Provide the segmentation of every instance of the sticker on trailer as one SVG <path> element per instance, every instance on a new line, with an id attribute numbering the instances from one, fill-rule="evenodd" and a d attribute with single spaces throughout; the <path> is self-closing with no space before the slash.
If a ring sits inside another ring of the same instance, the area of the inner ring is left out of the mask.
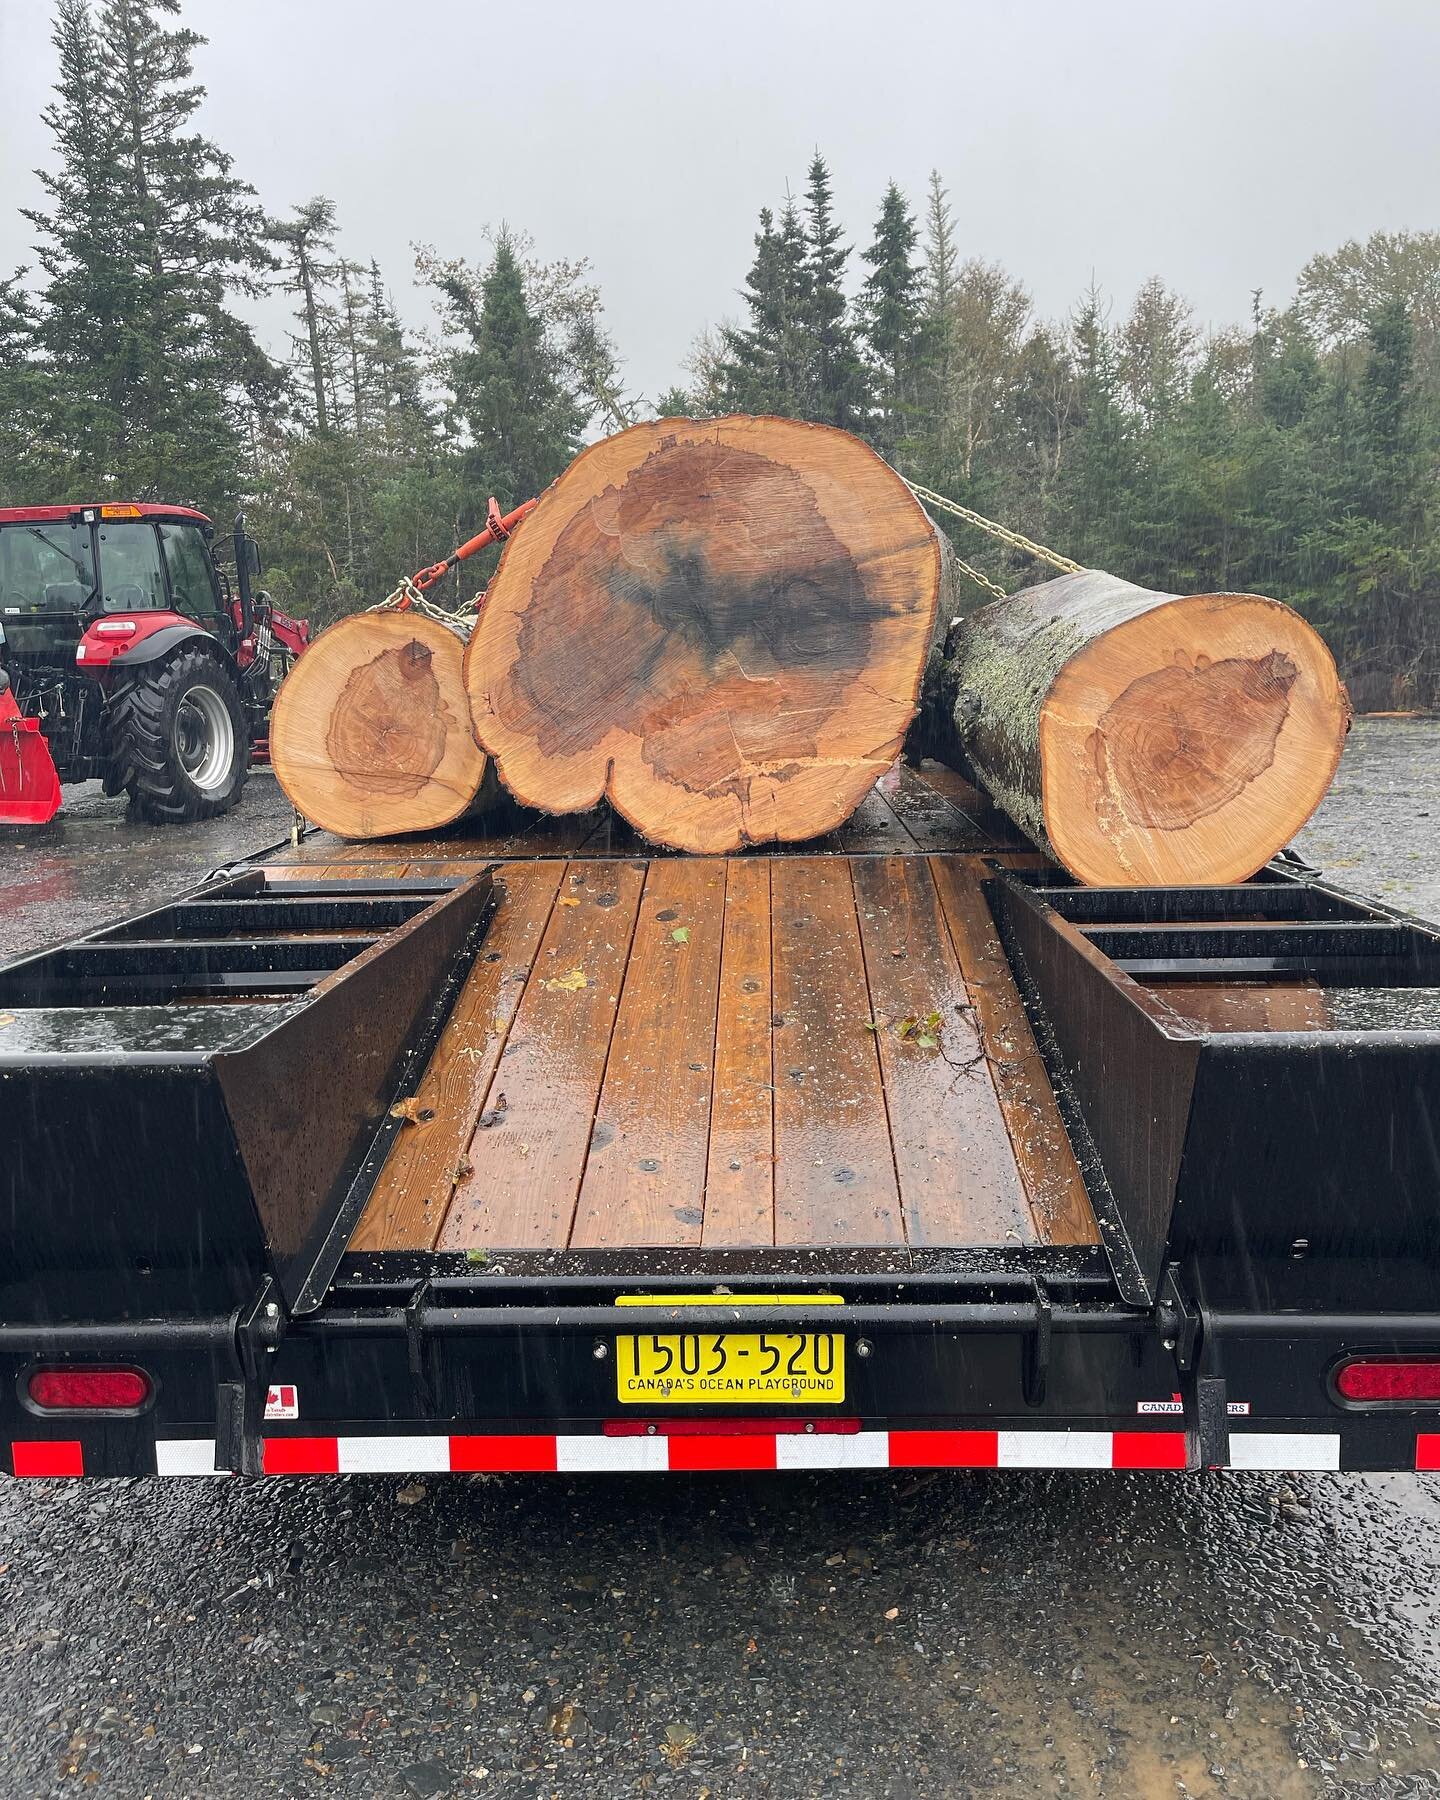
<path id="1" fill-rule="evenodd" d="M 294 1384 L 278 1384 L 269 1386 L 264 1412 L 264 1420 L 295 1420 L 299 1419 L 298 1390 Z"/>
<path id="2" fill-rule="evenodd" d="M 1169 1400 L 1142 1400 L 1137 1402 L 1137 1413 L 1142 1416 L 1167 1415 L 1183 1415 L 1184 1407 L 1180 1394 L 1173 1394 Z M 1248 1417 L 1251 1413 L 1251 1403 L 1247 1401 L 1228 1401 L 1226 1410 L 1229 1417 Z"/>

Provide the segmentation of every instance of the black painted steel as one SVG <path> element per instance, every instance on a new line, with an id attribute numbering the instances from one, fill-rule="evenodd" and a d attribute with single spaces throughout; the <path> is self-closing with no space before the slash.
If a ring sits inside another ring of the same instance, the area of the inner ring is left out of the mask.
<path id="1" fill-rule="evenodd" d="M 0 1321 L 26 1324 L 191 1315 L 242 1307 L 269 1275 L 288 1306 L 311 1304 L 333 1270 L 360 1205 L 354 1181 L 394 1099 L 413 1081 L 476 950 L 494 903 L 488 871 L 459 888 L 444 883 L 411 919 L 383 935 L 271 941 L 83 943 L 0 969 L 0 1002 L 11 1012 L 0 1045 Z M 143 1005 L 115 970 L 163 960 L 172 992 L 190 981 L 291 981 L 291 997 L 274 1003 Z M 263 880 L 250 876 L 207 886 L 192 899 L 268 893 Z M 70 979 L 65 1006 L 26 1004 Z M 208 978 L 186 972 L 195 954 L 210 960 Z M 332 883 L 323 905 L 345 900 L 345 883 Z M 274 960 L 297 965 L 286 973 L 262 972 Z"/>

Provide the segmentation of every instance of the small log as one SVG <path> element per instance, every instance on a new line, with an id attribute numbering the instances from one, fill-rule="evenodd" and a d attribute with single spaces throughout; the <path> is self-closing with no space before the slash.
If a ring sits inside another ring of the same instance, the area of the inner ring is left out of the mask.
<path id="1" fill-rule="evenodd" d="M 911 747 L 968 770 L 1032 840 L 1083 883 L 1094 885 L 1220 884 L 1249 878 L 1283 847 L 1314 812 L 1334 777 L 1351 713 L 1326 644 L 1296 612 L 1275 600 L 1253 595 L 1211 594 L 1183 597 L 1145 590 L 1101 571 L 1087 571 L 1046 582 L 973 612 L 957 624 L 928 671 L 923 711 Z"/>
<path id="2" fill-rule="evenodd" d="M 346 838 L 362 839 L 435 829 L 485 805 L 497 791 L 493 778 L 487 781 L 487 758 L 474 741 L 462 676 L 465 631 L 418 612 L 372 611 L 347 617 L 320 634 L 294 665 L 277 695 L 270 724 L 270 757 L 281 786 L 298 812 L 313 823 Z"/>
<path id="3" fill-rule="evenodd" d="M 465 678 L 477 736 L 516 799 L 549 812 L 583 811 L 605 796 L 645 838 L 680 849 L 713 854 L 773 840 L 803 840 L 843 823 L 898 753 L 914 713 L 943 580 L 938 534 L 900 478 L 859 440 L 833 429 L 774 418 L 733 417 L 703 422 L 668 419 L 636 426 L 591 447 L 555 482 L 507 546 L 465 656 Z"/>

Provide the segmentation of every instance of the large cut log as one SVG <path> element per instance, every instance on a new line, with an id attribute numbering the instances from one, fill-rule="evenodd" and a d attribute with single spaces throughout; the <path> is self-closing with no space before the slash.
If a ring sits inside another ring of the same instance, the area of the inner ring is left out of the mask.
<path id="1" fill-rule="evenodd" d="M 1285 845 L 1316 809 L 1333 779 L 1350 718 L 1348 699 L 1325 643 L 1292 608 L 1255 595 L 1211 594 L 1183 597 L 1145 590 L 1101 571 L 1084 571 L 1040 584 L 971 613 L 956 625 L 927 672 L 923 715 L 912 742 L 924 752 L 967 768 L 1035 843 L 1087 885 L 1217 884 L 1248 878 Z"/>
<path id="2" fill-rule="evenodd" d="M 703 422 L 669 419 L 636 426 L 587 449 L 552 486 L 506 548 L 466 654 L 465 677 L 477 736 L 515 798 L 552 813 L 587 809 L 605 796 L 646 838 L 677 848 L 715 854 L 766 841 L 806 839 L 841 824 L 896 757 L 915 709 L 943 581 L 938 534 L 899 477 L 859 440 L 833 429 L 774 418 L 731 417 Z"/>
<path id="3" fill-rule="evenodd" d="M 347 838 L 371 838 L 438 828 L 484 805 L 496 786 L 487 779 L 487 759 L 473 739 L 462 675 L 465 632 L 419 612 L 370 611 L 345 618 L 322 633 L 296 662 L 276 697 L 270 727 L 270 755 L 278 780 L 297 811 L 315 824 Z"/>

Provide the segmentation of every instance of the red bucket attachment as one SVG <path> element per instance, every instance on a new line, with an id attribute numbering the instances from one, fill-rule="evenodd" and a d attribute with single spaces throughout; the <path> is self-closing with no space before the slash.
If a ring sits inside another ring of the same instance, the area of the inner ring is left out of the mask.
<path id="1" fill-rule="evenodd" d="M 38 721 L 22 715 L 9 689 L 0 693 L 0 825 L 44 824 L 54 816 L 61 806 L 61 787 L 55 766 Z"/>

